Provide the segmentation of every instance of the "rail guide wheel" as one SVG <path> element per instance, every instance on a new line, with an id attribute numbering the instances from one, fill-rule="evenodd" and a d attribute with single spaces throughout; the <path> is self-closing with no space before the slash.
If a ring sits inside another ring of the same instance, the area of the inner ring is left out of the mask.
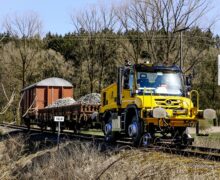
<path id="1" fill-rule="evenodd" d="M 152 137 L 150 133 L 145 133 L 147 134 L 144 134 L 142 138 L 143 138 L 143 142 L 142 140 L 143 143 L 143 146 L 146 147 L 148 147 L 152 142 Z"/>

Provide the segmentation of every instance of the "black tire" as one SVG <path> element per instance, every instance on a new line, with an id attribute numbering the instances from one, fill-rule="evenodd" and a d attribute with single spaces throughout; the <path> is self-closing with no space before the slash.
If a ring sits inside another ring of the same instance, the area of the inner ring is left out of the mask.
<path id="1" fill-rule="evenodd" d="M 136 135 L 132 136 L 132 142 L 135 147 L 141 146 L 141 141 L 143 133 L 143 122 L 135 115 L 132 117 L 131 124 L 136 124 L 137 130 L 137 131 Z"/>
<path id="2" fill-rule="evenodd" d="M 176 127 L 172 129 L 171 134 L 172 138 L 181 138 L 183 134 L 186 129 L 185 127 Z"/>
<path id="3" fill-rule="evenodd" d="M 178 127 L 180 128 L 175 128 L 175 129 L 172 136 L 177 139 L 177 143 L 181 145 L 188 146 L 188 145 L 192 145 L 193 139 L 193 138 L 188 137 L 188 136 L 185 131 L 186 131 L 186 127 Z"/>
<path id="4" fill-rule="evenodd" d="M 54 134 L 56 131 L 56 124 L 57 123 L 53 122 L 51 124 L 51 129 Z"/>
<path id="5" fill-rule="evenodd" d="M 44 127 L 43 124 L 40 124 L 41 133 L 42 132 L 44 131 Z"/>
<path id="6" fill-rule="evenodd" d="M 76 134 L 79 134 L 81 129 L 81 127 L 82 127 L 80 122 L 76 122 L 75 128 L 76 130 Z"/>
<path id="7" fill-rule="evenodd" d="M 40 127 L 40 128 L 42 132 L 47 129 L 47 124 L 45 122 L 41 122 Z"/>
<path id="8" fill-rule="evenodd" d="M 72 121 L 70 124 L 70 129 L 73 130 L 74 134 L 78 134 L 77 133 L 76 121 Z"/>
<path id="9" fill-rule="evenodd" d="M 189 146 L 193 144 L 193 140 L 195 140 L 193 138 L 189 138 L 187 134 L 183 134 L 182 137 L 182 144 L 185 146 Z"/>
<path id="10" fill-rule="evenodd" d="M 30 130 L 30 119 L 29 118 L 25 118 L 24 121 L 25 125 L 26 125 L 28 130 Z"/>
<path id="11" fill-rule="evenodd" d="M 103 129 L 105 137 L 105 142 L 110 143 L 114 143 L 117 139 L 117 137 L 119 133 L 117 132 L 115 132 L 111 131 L 110 133 L 106 133 L 105 129 L 104 129 Z M 104 128 L 106 127 L 106 124 L 110 124 L 112 128 L 112 119 L 111 114 L 108 118 L 108 119 L 105 123 Z"/>

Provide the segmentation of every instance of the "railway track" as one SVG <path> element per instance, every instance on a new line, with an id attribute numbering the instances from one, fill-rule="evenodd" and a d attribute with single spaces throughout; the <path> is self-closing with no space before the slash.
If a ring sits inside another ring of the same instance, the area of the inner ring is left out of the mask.
<path id="1" fill-rule="evenodd" d="M 43 130 L 43 131 L 39 128 L 35 128 L 33 127 L 29 129 L 25 126 L 15 125 L 5 123 L 1 123 L 3 124 L 0 124 L 0 126 L 7 127 L 13 129 L 21 130 L 21 131 L 39 133 L 54 134 L 52 135 L 56 136 L 56 132 L 52 132 L 51 130 Z M 74 134 L 73 132 L 65 131 L 60 133 L 61 136 L 65 136 L 69 138 L 70 139 L 88 140 L 93 140 L 95 139 L 97 141 L 101 141 L 104 139 L 100 136 L 91 135 L 81 134 Z"/>
<path id="2" fill-rule="evenodd" d="M 218 149 L 203 147 L 192 146 L 184 147 L 176 147 L 165 145 L 167 146 L 159 145 L 154 145 L 150 147 L 152 148 L 156 151 L 161 151 L 167 153 L 179 155 L 187 157 L 193 157 L 200 158 L 213 161 L 220 161 L 220 149 Z"/>
<path id="3" fill-rule="evenodd" d="M 147 148 L 141 148 L 141 150 L 146 151 L 157 151 L 184 156 L 187 157 L 193 157 L 200 158 L 213 161 L 220 161 L 220 149 L 204 147 L 196 146 L 175 146 L 172 144 L 162 143 L 158 143 L 154 145 L 151 145 Z M 61 136 L 65 136 L 69 139 L 92 141 L 96 142 L 97 143 L 104 143 L 104 137 L 102 136 L 86 134 L 75 134 L 72 132 L 67 132 L 65 131 L 61 133 Z M 132 148 L 132 143 L 128 141 L 130 140 L 122 141 L 121 140 L 116 142 L 116 144 L 111 144 L 112 148 L 117 147 L 127 147 Z M 13 129 L 17 129 L 23 131 L 29 131 L 25 126 L 21 126 L 8 124 L 3 123 L 5 124 L 0 124 L 0 126 L 8 127 Z M 37 128 L 31 128 L 30 131 L 34 133 L 42 133 L 41 129 Z M 45 130 L 44 133 L 53 134 L 55 134 L 49 130 Z"/>

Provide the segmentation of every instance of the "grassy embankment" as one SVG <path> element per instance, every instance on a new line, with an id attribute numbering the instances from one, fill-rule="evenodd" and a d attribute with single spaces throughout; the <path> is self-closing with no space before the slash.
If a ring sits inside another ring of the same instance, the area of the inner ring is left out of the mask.
<path id="1" fill-rule="evenodd" d="M 189 158 L 157 152 L 144 152 L 140 150 L 131 148 L 129 150 L 121 149 L 108 149 L 104 152 L 100 152 L 101 146 L 94 145 L 93 143 L 84 143 L 77 141 L 72 141 L 61 144 L 59 152 L 56 147 L 52 147 L 34 152 L 28 151 L 28 145 L 25 139 L 28 138 L 21 135 L 4 140 L 0 142 L 0 179 L 202 179 L 218 179 L 220 176 L 220 163 L 193 158 Z"/>

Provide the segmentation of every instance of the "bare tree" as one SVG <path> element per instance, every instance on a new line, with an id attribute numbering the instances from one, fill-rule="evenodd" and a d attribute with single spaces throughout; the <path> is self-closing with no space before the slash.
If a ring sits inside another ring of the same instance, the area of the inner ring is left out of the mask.
<path id="1" fill-rule="evenodd" d="M 107 8 L 103 6 L 98 7 L 100 8 L 92 7 L 94 8 L 87 9 L 81 12 L 78 12 L 77 15 L 75 13 L 71 15 L 71 19 L 74 26 L 78 33 L 79 32 L 83 29 L 91 35 L 106 29 L 112 30 L 114 29 L 117 22 L 116 16 L 115 14 L 115 10 L 113 7 Z"/>
<path id="2" fill-rule="evenodd" d="M 20 69 L 21 73 L 22 87 L 25 87 L 26 83 L 27 73 L 30 66 L 33 61 L 35 56 L 39 50 L 39 41 L 35 40 L 40 38 L 41 33 L 42 25 L 41 21 L 36 13 L 31 12 L 20 16 L 16 15 L 7 17 L 4 23 L 5 31 L 10 33 L 10 34 L 13 38 L 16 47 L 18 48 L 19 52 L 19 57 L 15 56 L 12 53 L 11 58 L 14 58 L 14 61 L 19 62 L 18 65 L 19 65 L 18 69 Z"/>
<path id="3" fill-rule="evenodd" d="M 3 83 L 1 83 L 2 88 L 3 92 L 4 95 L 6 100 L 7 100 L 7 104 L 0 110 L 0 115 L 4 115 L 12 104 L 14 100 L 15 96 L 15 91 L 12 92 L 10 99 L 9 98 L 5 90 Z"/>
<path id="4" fill-rule="evenodd" d="M 210 1 L 208 0 L 142 0 L 132 0 L 123 5 L 118 7 L 117 14 L 118 18 L 121 23 L 121 30 L 125 32 L 135 30 L 144 36 L 145 44 L 146 45 L 141 47 L 146 49 L 151 57 L 152 61 L 156 63 L 160 62 L 165 63 L 174 64 L 178 62 L 180 57 L 180 48 L 179 33 L 181 30 L 185 30 L 194 26 L 198 24 L 198 22 L 208 10 Z M 141 50 L 136 50 L 136 52 L 141 52 Z M 133 47 L 141 48 L 137 46 L 133 46 Z M 140 37 L 136 37 L 137 39 Z"/>
<path id="5" fill-rule="evenodd" d="M 80 87 L 79 87 L 81 90 L 82 76 L 81 78 L 83 71 L 82 73 L 83 67 L 82 69 L 83 61 L 86 61 L 86 66 L 89 78 L 90 84 L 90 91 L 93 92 L 93 89 L 95 69 L 94 69 L 96 62 L 94 58 L 94 53 L 95 48 L 94 43 L 95 43 L 94 34 L 95 33 L 97 32 L 100 26 L 100 24 L 99 20 L 97 16 L 97 12 L 95 9 L 91 9 L 90 11 L 87 10 L 82 13 L 78 13 L 78 14 L 76 17 L 74 13 L 71 17 L 73 24 L 77 31 L 80 36 L 82 36 L 82 42 L 81 46 L 84 53 L 83 57 L 81 56 L 80 55 L 81 60 L 78 60 L 82 62 L 80 63 L 79 63 L 81 67 L 79 67 L 79 70 L 81 70 L 80 75 L 81 73 L 80 80 Z M 85 33 L 85 37 L 84 35 Z"/>
<path id="6" fill-rule="evenodd" d="M 17 37 L 24 39 L 33 38 L 42 34 L 42 23 L 40 19 L 39 18 L 38 14 L 37 14 L 33 12 L 29 12 L 22 15 L 18 15 L 16 14 L 12 16 L 8 16 L 3 24 L 7 32 L 9 32 L 12 36 Z"/>
<path id="7" fill-rule="evenodd" d="M 94 85 L 97 80 L 98 82 L 98 91 L 102 90 L 103 79 L 105 67 L 106 67 L 108 62 L 112 55 L 109 51 L 112 47 L 109 47 L 111 43 L 111 38 L 113 30 L 117 22 L 116 16 L 113 8 L 109 8 L 100 7 L 99 9 L 95 8 L 88 9 L 82 12 L 77 14 L 77 16 L 73 15 L 71 17 L 73 23 L 75 28 L 81 37 L 83 50 L 84 52 L 84 57 L 83 57 L 86 62 L 87 70 L 90 83 L 90 91 L 93 92 L 94 90 Z"/>

